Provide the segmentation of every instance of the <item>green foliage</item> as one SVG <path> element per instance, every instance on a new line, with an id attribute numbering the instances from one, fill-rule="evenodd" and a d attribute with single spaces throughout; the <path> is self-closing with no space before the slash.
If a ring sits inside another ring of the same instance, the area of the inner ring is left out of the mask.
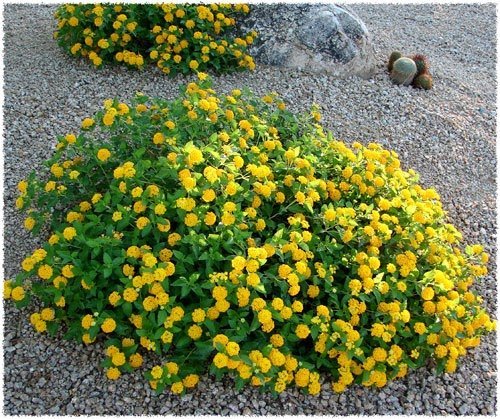
<path id="1" fill-rule="evenodd" d="M 274 94 L 259 99 L 249 92 L 216 93 L 204 73 L 198 73 L 199 82 L 190 82 L 177 99 L 169 101 L 139 95 L 128 105 L 109 98 L 94 116 L 83 120 L 81 132 L 60 136 L 55 154 L 46 163 L 46 172 L 32 174 L 20 183 L 16 206 L 27 213 L 25 227 L 35 232 L 45 225 L 51 234 L 42 247 L 24 259 L 20 275 L 4 284 L 4 295 L 23 307 L 34 294 L 45 308 L 29 317 L 37 331 L 53 333 L 64 323 L 67 337 L 91 344 L 101 335 L 107 346 L 104 366 L 111 380 L 142 365 L 144 353 L 156 352 L 163 361 L 145 374 L 153 388 L 181 393 L 197 384 L 199 375 L 211 370 L 216 376 L 233 375 L 238 389 L 249 383 L 277 394 L 294 385 L 313 395 L 320 393 L 320 373 L 330 373 L 333 391 L 342 391 L 352 383 L 380 387 L 433 359 L 439 371 L 454 372 L 459 358 L 495 326 L 481 305 L 481 299 L 471 289 L 474 279 L 486 274 L 488 256 L 480 246 L 461 247 L 461 234 L 447 222 L 436 190 L 421 188 L 416 172 L 402 170 L 396 154 L 376 144 L 349 146 L 335 139 L 318 124 L 321 115 L 315 108 L 308 114 L 293 115 Z"/>
<path id="2" fill-rule="evenodd" d="M 64 4 L 57 9 L 58 28 L 54 35 L 60 46 L 73 56 L 80 56 L 90 60 L 97 68 L 106 63 L 122 63 L 133 68 L 141 68 L 148 62 L 154 62 L 165 73 L 172 75 L 212 69 L 219 73 L 237 70 L 254 69 L 255 65 L 251 56 L 246 53 L 248 45 L 252 43 L 256 35 L 255 31 L 235 39 L 233 35 L 237 17 L 248 12 L 250 8 L 244 4 L 213 4 L 207 5 L 181 4 Z"/>

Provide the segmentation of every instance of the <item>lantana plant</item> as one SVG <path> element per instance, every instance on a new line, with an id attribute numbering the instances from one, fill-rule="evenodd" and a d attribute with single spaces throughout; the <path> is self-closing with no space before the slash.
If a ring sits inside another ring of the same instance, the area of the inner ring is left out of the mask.
<path id="1" fill-rule="evenodd" d="M 133 68 L 141 68 L 148 62 L 154 62 L 164 73 L 172 75 L 210 69 L 220 73 L 255 68 L 254 60 L 247 52 L 247 47 L 252 44 L 257 34 L 252 32 L 235 36 L 238 17 L 248 13 L 250 9 L 247 4 L 176 4 L 172 3 L 158 4 L 101 4 L 67 4 L 59 6 L 55 15 L 58 21 L 58 27 L 54 34 L 60 46 L 72 55 L 84 57 L 92 62 L 97 68 L 107 63 L 121 63 Z"/>
<path id="2" fill-rule="evenodd" d="M 177 99 L 169 101 L 138 94 L 128 105 L 113 99 L 106 100 L 103 109 L 82 121 L 82 131 L 59 136 L 56 153 L 46 163 L 46 172 L 34 172 L 19 184 L 18 208 L 26 213 L 25 227 L 35 233 L 44 227 L 51 232 L 43 246 L 24 259 L 20 275 L 4 284 L 4 297 L 13 299 L 19 307 L 28 305 L 33 294 L 44 307 L 29 317 L 36 331 L 54 333 L 62 325 L 65 336 L 92 345 L 98 338 L 106 342 L 105 370 L 110 380 L 141 366 L 146 353 L 155 352 L 163 361 L 144 374 L 153 388 L 181 393 L 197 385 L 200 374 L 231 375 L 238 389 L 248 383 L 276 394 L 294 385 L 314 396 L 319 393 L 322 380 L 330 379 L 333 390 L 339 393 L 352 383 L 380 387 L 431 360 L 438 371 L 454 372 L 460 357 L 479 344 L 481 336 L 496 327 L 483 306 L 481 297 L 471 289 L 474 280 L 486 274 L 488 257 L 481 245 L 463 246 L 461 234 L 446 219 L 437 191 L 419 186 L 416 172 L 402 169 L 396 153 L 377 144 L 343 143 L 321 127 L 318 108 L 303 114 L 293 115 L 275 93 L 260 98 L 247 91 L 234 90 L 227 94 L 216 94 L 207 75 L 199 72 L 197 81 L 186 85 Z"/>

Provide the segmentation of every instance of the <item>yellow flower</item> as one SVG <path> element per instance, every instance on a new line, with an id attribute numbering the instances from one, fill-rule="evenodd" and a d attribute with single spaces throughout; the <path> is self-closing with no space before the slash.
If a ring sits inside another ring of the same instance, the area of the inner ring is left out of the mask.
<path id="1" fill-rule="evenodd" d="M 165 142 L 165 138 L 163 134 L 164 133 L 158 132 L 154 134 L 153 139 L 153 143 L 157 145 L 162 144 Z"/>
<path id="2" fill-rule="evenodd" d="M 448 351 L 445 345 L 439 345 L 435 348 L 434 352 L 437 358 L 443 358 L 447 355 Z"/>
<path id="3" fill-rule="evenodd" d="M 306 387 L 309 383 L 309 378 L 310 374 L 309 370 L 308 370 L 304 368 L 300 368 L 296 373 L 294 379 L 295 377 L 295 382 L 298 388 L 299 387 Z"/>
<path id="4" fill-rule="evenodd" d="M 422 299 L 427 300 L 432 300 L 434 296 L 434 290 L 430 287 L 425 287 L 422 291 L 421 293 Z"/>
<path id="5" fill-rule="evenodd" d="M 215 300 L 219 301 L 223 300 L 227 297 L 228 293 L 226 288 L 222 286 L 215 286 L 213 290 L 212 291 L 212 295 Z"/>
<path id="6" fill-rule="evenodd" d="M 194 322 L 199 323 L 203 322 L 205 319 L 205 312 L 203 309 L 199 308 L 197 309 L 195 309 L 192 313 L 192 318 Z"/>
<path id="7" fill-rule="evenodd" d="M 81 321 L 81 325 L 84 329 L 88 330 L 94 323 L 94 319 L 92 315 L 88 314 L 84 316 Z"/>
<path id="8" fill-rule="evenodd" d="M 47 325 L 45 321 L 40 319 L 41 320 L 36 321 L 36 322 L 34 325 L 36 331 L 40 333 L 42 333 L 46 331 L 47 329 Z"/>
<path id="9" fill-rule="evenodd" d="M 47 280 L 51 278 L 53 274 L 53 269 L 48 265 L 41 265 L 38 269 L 38 276 L 43 279 Z"/>
<path id="10" fill-rule="evenodd" d="M 6 300 L 10 298 L 11 298 L 12 287 L 11 280 L 6 280 L 5 282 L 4 280 L 3 297 Z"/>
<path id="11" fill-rule="evenodd" d="M 214 167 L 208 166 L 204 169 L 203 173 L 204 177 L 210 182 L 208 183 L 215 183 L 218 179 L 219 178 L 217 170 Z"/>
<path id="12" fill-rule="evenodd" d="M 197 215 L 193 213 L 188 213 L 185 217 L 184 221 L 185 225 L 189 227 L 193 227 L 197 225 L 199 221 Z"/>
<path id="13" fill-rule="evenodd" d="M 101 199 L 102 198 L 102 194 L 98 193 L 97 193 L 93 195 L 91 200 L 93 204 L 94 204 L 98 203 Z"/>
<path id="14" fill-rule="evenodd" d="M 114 319 L 110 318 L 106 318 L 102 324 L 101 326 L 101 330 L 105 333 L 110 333 L 114 331 L 116 327 L 116 323 Z"/>
<path id="15" fill-rule="evenodd" d="M 215 304 L 215 308 L 218 312 L 223 313 L 225 313 L 230 307 L 230 303 L 226 300 L 217 300 Z"/>
<path id="16" fill-rule="evenodd" d="M 280 312 L 281 315 L 284 320 L 290 319 L 292 317 L 293 313 L 292 309 L 289 307 L 284 307 Z"/>
<path id="17" fill-rule="evenodd" d="M 318 286 L 314 285 L 310 285 L 308 288 L 307 294 L 310 298 L 314 298 L 318 296 L 320 292 L 320 290 Z"/>
<path id="18" fill-rule="evenodd" d="M 120 301 L 121 297 L 119 293 L 115 291 L 111 293 L 108 298 L 109 301 L 112 306 L 116 306 L 119 301 Z"/>
<path id="19" fill-rule="evenodd" d="M 238 305 L 241 307 L 245 307 L 249 302 L 250 292 L 247 288 L 239 287 L 237 291 L 237 293 Z"/>
<path id="20" fill-rule="evenodd" d="M 270 311 L 265 309 L 262 310 L 258 312 L 258 319 L 261 324 L 265 324 L 270 322 L 272 319 L 272 315 Z"/>
<path id="21" fill-rule="evenodd" d="M 11 290 L 11 295 L 10 293 L 11 298 L 15 301 L 20 301 L 24 299 L 25 295 L 25 291 L 23 287 L 19 286 L 17 286 Z"/>
<path id="22" fill-rule="evenodd" d="M 158 303 L 156 298 L 152 296 L 147 296 L 143 301 L 143 306 L 144 310 L 148 311 L 153 311 L 158 307 Z"/>
<path id="23" fill-rule="evenodd" d="M 64 277 L 69 278 L 70 278 L 74 277 L 73 268 L 75 266 L 71 265 L 65 265 L 62 269 L 62 273 Z"/>
<path id="24" fill-rule="evenodd" d="M 24 205 L 24 201 L 22 197 L 18 197 L 15 202 L 15 205 L 17 209 L 22 209 Z"/>
<path id="25" fill-rule="evenodd" d="M 119 369 L 115 367 L 111 367 L 106 370 L 106 375 L 108 379 L 112 380 L 116 380 L 120 377 L 121 373 Z"/>
<path id="26" fill-rule="evenodd" d="M 151 371 L 151 376 L 156 379 L 160 379 L 162 377 L 163 373 L 163 368 L 160 366 L 154 366 Z"/>
<path id="27" fill-rule="evenodd" d="M 227 355 L 221 353 L 217 353 L 214 358 L 213 360 L 213 364 L 218 368 L 221 369 L 227 366 L 228 360 L 228 359 Z"/>
<path id="28" fill-rule="evenodd" d="M 239 354 L 240 349 L 239 345 L 235 342 L 228 342 L 226 345 L 226 351 L 227 355 L 231 356 L 235 356 Z"/>
<path id="29" fill-rule="evenodd" d="M 46 321 L 50 321 L 54 320 L 55 316 L 55 311 L 51 308 L 45 308 L 40 312 L 42 320 Z"/>
<path id="30" fill-rule="evenodd" d="M 103 117 L 103 122 L 105 126 L 110 126 L 114 123 L 115 115 L 114 113 L 110 113 L 109 110 Z"/>
<path id="31" fill-rule="evenodd" d="M 143 361 L 143 360 L 142 356 L 138 353 L 136 353 L 129 356 L 129 364 L 134 368 L 138 368 L 142 365 Z"/>
<path id="32" fill-rule="evenodd" d="M 32 230 L 34 227 L 36 223 L 34 219 L 31 217 L 27 217 L 24 222 L 24 227 L 28 230 Z"/>
<path id="33" fill-rule="evenodd" d="M 108 160 L 110 158 L 111 154 L 111 153 L 108 149 L 104 148 L 102 148 L 98 151 L 97 156 L 99 160 L 104 162 Z"/>
<path id="34" fill-rule="evenodd" d="M 241 271 L 245 268 L 246 264 L 246 260 L 244 257 L 240 256 L 235 256 L 237 257 L 234 257 L 231 263 L 234 270 L 235 269 Z"/>
<path id="35" fill-rule="evenodd" d="M 128 257 L 139 258 L 141 255 L 141 250 L 136 246 L 130 246 L 127 250 L 126 254 L 127 254 Z"/>
<path id="36" fill-rule="evenodd" d="M 173 394 L 180 394 L 184 391 L 184 387 L 181 381 L 174 383 L 171 386 L 171 390 Z"/>
<path id="37" fill-rule="evenodd" d="M 117 366 L 121 366 L 125 364 L 126 360 L 125 354 L 121 352 L 117 352 L 112 355 L 112 361 L 113 365 Z"/>
<path id="38" fill-rule="evenodd" d="M 82 126 L 83 129 L 87 129 L 91 127 L 95 124 L 94 120 L 90 118 L 85 118 L 82 122 L 81 126 Z"/>
<path id="39" fill-rule="evenodd" d="M 386 360 L 387 356 L 387 352 L 382 348 L 378 347 L 374 349 L 372 355 L 374 360 L 378 362 L 382 362 Z"/>
<path id="40" fill-rule="evenodd" d="M 295 312 L 299 312 L 299 313 L 303 311 L 303 306 L 301 302 L 296 300 L 292 304 L 292 310 Z"/>
<path id="41" fill-rule="evenodd" d="M 305 339 L 309 336 L 310 332 L 308 325 L 300 324 L 296 327 L 295 332 L 295 334 L 301 339 Z"/>
<path id="42" fill-rule="evenodd" d="M 425 333 L 427 329 L 424 323 L 420 322 L 416 322 L 414 326 L 414 329 L 417 334 L 421 335 Z"/>
<path id="43" fill-rule="evenodd" d="M 423 304 L 423 309 L 425 313 L 430 314 L 434 314 L 436 311 L 436 305 L 431 301 L 425 301 Z"/>
<path id="44" fill-rule="evenodd" d="M 189 327 L 188 331 L 188 335 L 191 339 L 196 340 L 197 340 L 201 337 L 202 333 L 202 330 L 200 326 L 196 325 L 193 325 Z"/>
<path id="45" fill-rule="evenodd" d="M 266 225 L 266 224 L 265 220 L 262 219 L 258 219 L 255 226 L 257 232 L 258 231 L 263 231 L 265 229 Z"/>
<path id="46" fill-rule="evenodd" d="M 68 21 L 69 25 L 73 27 L 77 26 L 79 22 L 79 21 L 76 17 L 72 16 Z"/>
<path id="47" fill-rule="evenodd" d="M 206 202 L 210 202 L 214 200 L 216 197 L 215 191 L 212 189 L 208 189 L 204 191 L 202 195 L 202 200 Z"/>
<path id="48" fill-rule="evenodd" d="M 211 212 L 207 212 L 205 216 L 204 221 L 207 226 L 210 226 L 216 223 L 216 217 L 215 213 Z"/>
<path id="49" fill-rule="evenodd" d="M 123 292 L 123 297 L 125 301 L 129 302 L 133 302 L 137 300 L 138 296 L 138 292 L 133 288 L 126 288 Z"/>
<path id="50" fill-rule="evenodd" d="M 146 217 L 141 217 L 136 220 L 136 225 L 139 230 L 141 230 L 145 228 L 150 222 L 150 220 Z"/>
<path id="51" fill-rule="evenodd" d="M 330 208 L 325 211 L 324 216 L 327 221 L 332 222 L 336 219 L 336 212 L 334 209 Z"/>
<path id="52" fill-rule="evenodd" d="M 66 227 L 63 232 L 63 237 L 68 241 L 72 240 L 77 234 L 76 231 L 76 229 L 72 227 Z"/>
<path id="53" fill-rule="evenodd" d="M 183 380 L 183 385 L 187 388 L 193 388 L 198 384 L 199 380 L 199 376 L 195 374 L 188 374 Z"/>

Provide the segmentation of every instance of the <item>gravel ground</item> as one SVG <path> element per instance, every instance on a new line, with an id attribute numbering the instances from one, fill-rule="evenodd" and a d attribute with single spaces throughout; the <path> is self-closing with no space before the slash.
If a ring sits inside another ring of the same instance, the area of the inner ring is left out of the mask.
<path id="1" fill-rule="evenodd" d="M 417 169 L 425 186 L 435 186 L 440 193 L 451 220 L 463 233 L 467 241 L 484 243 L 492 255 L 491 274 L 477 285 L 491 314 L 496 312 L 496 205 L 496 163 L 495 150 L 496 128 L 496 12 L 494 4 L 472 5 L 358 5 L 351 5 L 371 31 L 379 65 L 374 78 L 367 80 L 353 78 L 342 80 L 258 66 L 254 73 L 228 75 L 215 79 L 216 88 L 223 91 L 247 85 L 260 94 L 272 90 L 282 93 L 292 110 L 303 110 L 315 101 L 323 109 L 325 125 L 340 139 L 364 142 L 377 141 L 399 152 L 404 167 Z M 18 311 L 9 303 L 4 306 L 4 414 L 325 414 L 432 414 L 493 415 L 496 411 L 496 335 L 492 333 L 468 355 L 455 374 L 436 377 L 431 370 L 424 368 L 377 391 L 354 386 L 341 395 L 332 394 L 327 382 L 318 398 L 307 397 L 294 390 L 288 391 L 276 399 L 250 388 L 236 393 L 230 380 L 219 382 L 206 375 L 196 390 L 181 398 L 167 393 L 155 397 L 139 371 L 113 384 L 106 380 L 100 366 L 102 347 L 89 347 L 35 334 L 28 322 L 26 310 Z M 54 6 L 30 5 L 8 5 L 4 7 L 5 181 L 5 277 L 15 275 L 25 254 L 36 248 L 38 242 L 22 229 L 22 218 L 14 211 L 15 184 L 51 154 L 57 135 L 77 130 L 82 119 L 97 110 L 105 98 L 116 96 L 127 101 L 137 90 L 154 96 L 174 97 L 184 78 L 168 79 L 153 67 L 139 73 L 119 68 L 109 68 L 97 71 L 85 63 L 66 56 L 52 40 Z M 384 69 L 386 59 L 394 48 L 406 53 L 421 52 L 429 55 L 436 88 L 427 92 L 392 85 Z"/>

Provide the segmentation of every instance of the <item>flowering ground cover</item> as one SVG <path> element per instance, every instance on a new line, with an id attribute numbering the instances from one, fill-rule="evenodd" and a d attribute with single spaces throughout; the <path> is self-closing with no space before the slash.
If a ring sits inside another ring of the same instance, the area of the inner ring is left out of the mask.
<path id="1" fill-rule="evenodd" d="M 73 56 L 81 56 L 91 61 L 95 67 L 99 67 L 107 63 L 124 64 L 132 68 L 142 68 L 147 62 L 153 62 L 167 74 L 187 73 L 197 70 L 211 69 L 218 72 L 224 72 L 255 68 L 253 58 L 246 53 L 248 45 L 252 45 L 256 32 L 233 36 L 238 17 L 250 12 L 247 4 L 218 4 L 202 5 L 165 3 L 156 5 L 150 4 L 66 4 L 59 7 L 55 14 L 58 21 L 58 28 L 54 34 L 60 46 Z"/>
<path id="2" fill-rule="evenodd" d="M 355 383 L 379 387 L 431 361 L 438 371 L 454 372 L 459 358 L 480 342 L 480 336 L 496 327 L 481 306 L 481 297 L 470 289 L 475 279 L 485 275 L 488 257 L 480 245 L 463 246 L 461 234 L 447 222 L 436 190 L 421 188 L 416 172 L 402 170 L 396 154 L 376 144 L 347 146 L 321 127 L 319 110 L 293 115 L 275 93 L 260 98 L 247 91 L 234 90 L 226 94 L 216 93 L 205 73 L 198 73 L 198 81 L 187 84 L 177 99 L 169 101 L 139 95 L 129 104 L 107 99 L 102 110 L 82 121 L 82 131 L 61 136 L 54 156 L 46 162 L 47 173 L 33 173 L 18 185 L 17 208 L 26 212 L 25 227 L 37 234 L 44 227 L 51 231 L 45 244 L 23 260 L 21 273 L 5 285 L 4 296 L 25 307 L 34 294 L 45 307 L 29 317 L 36 331 L 54 333 L 63 324 L 66 336 L 89 344 L 104 338 L 107 347 L 104 365 L 110 380 L 143 365 L 143 357 L 152 350 L 165 361 L 145 373 L 153 388 L 181 393 L 195 386 L 207 368 L 218 377 L 231 373 L 238 388 L 248 383 L 277 394 L 294 385 L 313 395 L 319 394 L 321 374 L 327 374 L 336 393 Z"/>

